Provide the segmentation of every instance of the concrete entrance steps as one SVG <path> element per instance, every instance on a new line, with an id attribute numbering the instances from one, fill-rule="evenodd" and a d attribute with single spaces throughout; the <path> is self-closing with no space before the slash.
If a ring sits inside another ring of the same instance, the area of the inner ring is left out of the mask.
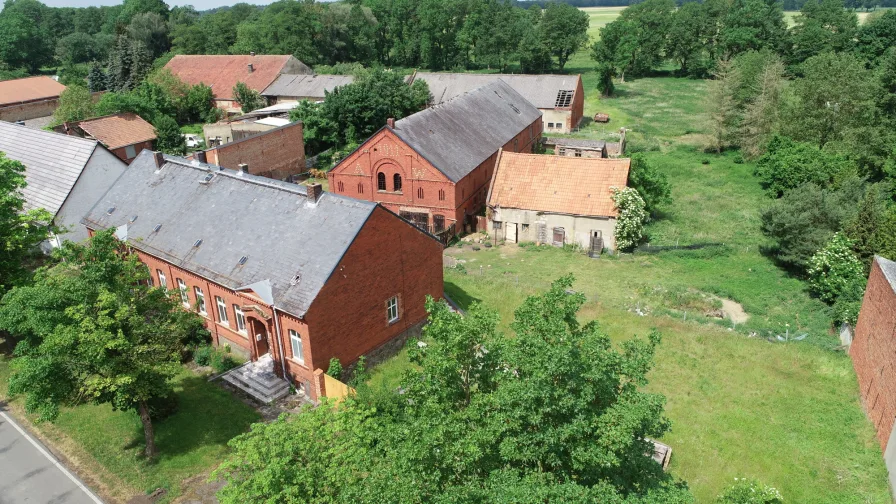
<path id="1" fill-rule="evenodd" d="M 286 396 L 289 392 L 289 383 L 275 374 L 273 360 L 270 354 L 266 354 L 254 362 L 250 362 L 232 370 L 220 377 L 224 380 L 242 390 L 263 403 L 269 404 Z"/>

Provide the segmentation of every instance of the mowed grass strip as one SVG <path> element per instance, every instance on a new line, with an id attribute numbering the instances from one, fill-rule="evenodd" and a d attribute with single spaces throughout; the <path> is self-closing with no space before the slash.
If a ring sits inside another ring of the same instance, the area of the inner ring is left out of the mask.
<path id="1" fill-rule="evenodd" d="M 218 465 L 229 450 L 227 443 L 230 439 L 248 430 L 251 424 L 261 420 L 258 412 L 206 378 L 185 369 L 173 381 L 179 404 L 178 410 L 170 417 L 155 424 L 156 441 L 159 454 L 156 460 L 149 462 L 142 457 L 143 431 L 138 417 L 134 411 L 114 411 L 110 406 L 86 404 L 71 408 L 63 408 L 55 422 L 32 424 L 33 429 L 63 453 L 77 469 L 86 472 L 90 485 L 98 488 L 102 494 L 123 502 L 137 494 L 149 492 L 161 487 L 168 491 L 162 502 L 170 502 L 182 493 L 184 481 L 194 476 L 206 473 Z M 8 358 L 0 353 L 0 399 L 5 397 L 10 370 Z M 21 399 L 14 399 L 10 406 L 19 417 L 25 416 Z"/>

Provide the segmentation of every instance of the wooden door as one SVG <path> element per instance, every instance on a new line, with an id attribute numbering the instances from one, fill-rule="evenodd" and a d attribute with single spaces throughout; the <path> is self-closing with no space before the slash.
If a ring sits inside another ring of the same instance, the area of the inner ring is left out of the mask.
<path id="1" fill-rule="evenodd" d="M 505 240 L 509 242 L 516 243 L 518 242 L 518 227 L 517 229 L 518 224 L 514 223 L 505 223 L 505 227 L 506 231 Z"/>

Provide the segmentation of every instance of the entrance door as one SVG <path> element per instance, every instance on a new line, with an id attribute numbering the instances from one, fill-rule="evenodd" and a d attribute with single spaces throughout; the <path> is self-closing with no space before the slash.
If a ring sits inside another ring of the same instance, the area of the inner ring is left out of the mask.
<path id="1" fill-rule="evenodd" d="M 270 349 L 269 350 L 268 336 L 266 328 L 264 324 L 256 319 L 250 318 L 254 336 L 254 343 L 256 351 L 256 357 L 260 357 L 268 353 Z"/>
<path id="2" fill-rule="evenodd" d="M 514 223 L 506 223 L 506 235 L 505 240 L 509 242 L 516 243 L 518 242 L 518 224 Z"/>
<path id="3" fill-rule="evenodd" d="M 603 249 L 603 245 L 602 232 L 598 230 L 592 230 L 590 237 L 589 257 L 599 257 Z"/>

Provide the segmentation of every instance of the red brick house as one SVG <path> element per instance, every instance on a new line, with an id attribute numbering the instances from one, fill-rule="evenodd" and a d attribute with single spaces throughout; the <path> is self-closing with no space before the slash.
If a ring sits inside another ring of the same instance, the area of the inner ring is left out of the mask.
<path id="1" fill-rule="evenodd" d="M 505 82 L 498 80 L 398 121 L 390 122 L 337 165 L 329 174 L 329 189 L 335 193 L 377 202 L 419 226 L 437 233 L 448 230 L 456 223 L 462 224 L 484 207 L 488 188 L 499 150 L 514 152 L 531 152 L 540 139 L 542 131 L 541 113 Z"/>
<path id="2" fill-rule="evenodd" d="M 242 165 L 247 165 L 249 173 L 279 180 L 283 180 L 306 171 L 302 122 L 297 121 L 250 137 L 210 148 L 203 152 L 198 153 L 197 160 L 236 170 Z"/>
<path id="3" fill-rule="evenodd" d="M 93 139 L 98 141 L 124 162 L 129 163 L 144 149 L 152 150 L 157 137 L 155 129 L 150 123 L 134 113 L 120 113 L 81 121 L 74 124 L 66 124 L 59 127 L 67 134 Z"/>
<path id="4" fill-rule="evenodd" d="M 894 434 L 894 422 L 896 418 L 896 263 L 876 255 L 873 262 L 851 346 L 849 351 L 858 379 L 861 399 L 868 415 L 876 429 L 878 440 L 883 451 L 891 482 L 891 487 L 896 489 L 896 440 Z"/>
<path id="5" fill-rule="evenodd" d="M 332 356 L 346 365 L 419 327 L 426 320 L 425 296 L 442 296 L 442 246 L 438 241 L 377 204 L 323 192 L 319 185 L 308 187 L 278 181 L 145 150 L 81 221 L 92 231 L 113 228 L 149 268 L 154 284 L 179 292 L 185 306 L 202 314 L 215 344 L 227 344 L 248 354 L 252 360 L 271 360 L 273 373 L 290 381 L 311 400 L 317 399 L 313 383 L 315 368 L 326 369 Z"/>

